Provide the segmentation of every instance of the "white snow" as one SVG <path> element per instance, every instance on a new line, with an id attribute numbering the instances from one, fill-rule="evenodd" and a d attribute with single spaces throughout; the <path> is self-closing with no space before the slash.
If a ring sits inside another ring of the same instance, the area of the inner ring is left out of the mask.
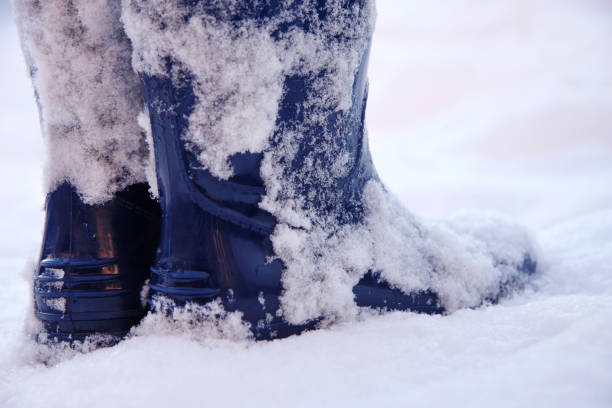
<path id="1" fill-rule="evenodd" d="M 137 116 L 143 103 L 139 80 L 130 65 L 131 47 L 119 20 L 121 9 L 119 0 L 76 0 L 68 3 L 62 0 L 16 0 L 14 4 L 21 38 L 40 107 L 40 121 L 47 151 L 45 175 L 46 191 L 51 191 L 64 181 L 73 184 L 86 202 L 99 203 L 111 198 L 114 193 L 134 183 L 144 181 L 148 157 L 147 146 L 137 123 Z"/>
<path id="2" fill-rule="evenodd" d="M 122 18 L 134 49 L 133 65 L 136 70 L 151 75 L 166 76 L 166 59 L 172 57 L 174 63 L 172 75 L 175 86 L 180 87 L 190 76 L 197 102 L 189 118 L 189 129 L 183 137 L 197 154 L 203 165 L 219 178 L 226 179 L 233 174 L 228 159 L 231 154 L 242 152 L 260 152 L 267 145 L 268 137 L 274 128 L 278 102 L 282 92 L 281 72 L 282 66 L 275 51 L 274 44 L 267 31 L 247 22 L 234 30 L 228 22 L 188 16 L 189 9 L 174 2 L 157 0 L 148 2 L 126 1 Z M 172 106 L 163 106 L 159 109 L 172 109 Z M 159 22 L 163 15 L 164 28 Z"/>
<path id="3" fill-rule="evenodd" d="M 249 339 L 252 335 L 249 329 L 250 325 L 242 320 L 242 313 L 238 311 L 230 312 L 225 311 L 221 301 L 217 299 L 204 305 L 200 305 L 193 303 L 188 303 L 183 307 L 177 307 L 173 301 L 163 297 L 153 299 L 155 309 L 159 313 L 149 313 L 137 327 L 132 331 L 135 336 L 143 336 L 178 333 L 187 334 L 194 342 L 203 339 L 229 339 L 237 341 Z"/>
<path id="4" fill-rule="evenodd" d="M 64 312 L 65 312 L 66 308 L 66 298 L 60 297 L 56 298 L 51 298 L 45 299 L 45 303 L 48 307 L 57 311 Z"/>
<path id="5" fill-rule="evenodd" d="M 6 19 L 1 28 L 4 63 L 0 68 L 1 105 L 0 132 L 5 142 L 0 153 L 2 245 L 0 249 L 0 266 L 4 286 L 0 294 L 0 405 L 9 407 L 92 406 L 262 406 L 434 406 L 467 405 L 479 407 L 609 407 L 612 403 L 612 222 L 612 121 L 612 52 L 612 5 L 605 1 L 459 0 L 451 4 L 439 0 L 402 2 L 381 0 L 371 59 L 368 121 L 373 156 L 382 178 L 410 210 L 422 217 L 445 217 L 463 207 L 486 208 L 505 213 L 530 227 L 539 242 L 541 274 L 532 288 L 495 306 L 459 310 L 448 316 L 429 316 L 404 313 L 361 317 L 361 321 L 344 323 L 296 337 L 264 343 L 173 334 L 145 332 L 112 348 L 62 357 L 49 368 L 36 362 L 36 350 L 23 338 L 22 325 L 30 309 L 29 288 L 19 273 L 36 252 L 42 227 L 41 144 L 32 93 L 13 26 Z"/>
<path id="6" fill-rule="evenodd" d="M 149 154 L 145 171 L 146 179 L 149 185 L 149 189 L 152 197 L 159 198 L 159 192 L 156 171 L 155 166 L 154 145 L 151 124 L 148 109 L 145 105 L 142 111 L 138 114 L 137 121 L 138 124 L 144 134 L 148 149 Z"/>

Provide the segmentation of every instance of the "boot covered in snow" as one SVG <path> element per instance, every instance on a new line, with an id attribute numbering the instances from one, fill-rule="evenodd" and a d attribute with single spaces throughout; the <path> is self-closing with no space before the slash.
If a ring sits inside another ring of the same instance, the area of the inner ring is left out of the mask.
<path id="1" fill-rule="evenodd" d="M 148 277 L 158 241 L 160 212 L 158 204 L 150 197 L 147 184 L 133 185 L 115 195 L 113 199 L 101 205 L 90 205 L 84 203 L 71 185 L 64 183 L 48 195 L 46 203 L 46 221 L 40 262 L 34 280 L 35 315 L 42 323 L 42 329 L 38 336 L 38 341 L 80 341 L 93 334 L 105 335 L 99 340 L 105 343 L 112 343 L 124 336 L 144 315 L 145 308 L 141 299 L 143 284 Z"/>
<path id="2" fill-rule="evenodd" d="M 502 251 L 499 258 L 489 254 L 489 247 L 473 233 L 467 243 L 453 241 L 459 230 L 445 226 L 442 241 L 408 212 L 382 187 L 370 158 L 364 122 L 367 94 L 367 63 L 375 12 L 369 0 L 339 1 L 258 2 L 132 1 L 125 3 L 123 19 L 134 48 L 134 65 L 143 81 L 153 135 L 162 213 L 162 234 L 150 284 L 150 303 L 167 297 L 178 304 L 193 302 L 203 304 L 218 299 L 227 311 L 240 311 L 257 338 L 290 335 L 322 321 L 354 315 L 361 307 L 434 313 L 495 299 L 508 287 L 519 284 L 534 265 L 519 233 L 512 251 Z M 478 258 L 473 277 L 469 270 L 471 258 Z"/>

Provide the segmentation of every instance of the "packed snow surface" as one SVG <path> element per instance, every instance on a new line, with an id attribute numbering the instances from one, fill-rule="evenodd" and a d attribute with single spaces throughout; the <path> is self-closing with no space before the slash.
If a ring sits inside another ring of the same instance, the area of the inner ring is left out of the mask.
<path id="1" fill-rule="evenodd" d="M 493 406 L 609 407 L 612 403 L 612 222 L 612 122 L 612 53 L 612 8 L 606 1 L 547 1 L 505 0 L 493 3 L 480 0 L 395 2 L 380 0 L 369 74 L 371 82 L 368 116 L 373 157 L 383 180 L 414 213 L 424 218 L 445 216 L 463 207 L 486 208 L 506 213 L 529 226 L 540 244 L 540 275 L 527 290 L 497 305 L 457 311 L 445 317 L 410 314 L 362 315 L 359 320 L 283 340 L 261 343 L 240 339 L 241 327 L 232 316 L 213 328 L 232 332 L 230 339 L 220 339 L 216 330 L 194 334 L 187 321 L 178 318 L 177 326 L 159 332 L 142 325 L 130 339 L 116 346 L 87 353 L 56 352 L 52 366 L 43 366 L 37 358 L 46 352 L 26 341 L 21 328 L 30 308 L 28 285 L 19 272 L 29 275 L 42 229 L 40 170 L 42 151 L 35 104 L 15 31 L 4 15 L 2 54 L 7 56 L 0 78 L 3 92 L 0 126 L 4 142 L 0 164 L 4 187 L 0 200 L 3 232 L 0 267 L 5 278 L 0 300 L 0 406 L 186 406 L 314 406 L 445 406 L 452 405 Z M 463 214 L 444 227 L 462 231 Z"/>

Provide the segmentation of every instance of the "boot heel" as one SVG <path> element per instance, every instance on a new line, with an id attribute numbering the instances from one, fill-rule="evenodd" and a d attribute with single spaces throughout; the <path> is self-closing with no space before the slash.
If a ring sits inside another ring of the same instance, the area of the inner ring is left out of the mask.
<path id="1" fill-rule="evenodd" d="M 93 334 L 105 334 L 104 344 L 112 344 L 124 337 L 143 316 L 145 311 L 140 299 L 142 286 L 148 277 L 159 235 L 159 205 L 150 199 L 146 185 L 135 185 L 120 193 L 110 201 L 102 205 L 86 205 L 70 185 L 64 184 L 48 196 L 46 205 L 47 211 L 41 259 L 33 284 L 35 314 L 43 325 L 44 331 L 35 335 L 38 341 L 81 341 Z"/>
<path id="2" fill-rule="evenodd" d="M 68 258 L 47 258 L 40 262 L 39 272 L 34 279 L 34 293 L 37 318 L 43 322 L 48 337 L 59 341 L 72 340 L 81 340 L 89 334 L 96 332 L 112 332 L 113 337 L 122 337 L 129 331 L 134 321 L 140 319 L 143 314 L 142 306 L 139 301 L 139 289 L 126 286 L 124 277 L 119 274 L 116 259 Z"/>

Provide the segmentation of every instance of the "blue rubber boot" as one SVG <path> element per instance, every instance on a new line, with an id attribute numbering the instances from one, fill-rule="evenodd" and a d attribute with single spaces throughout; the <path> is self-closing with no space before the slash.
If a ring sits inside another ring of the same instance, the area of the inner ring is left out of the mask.
<path id="1" fill-rule="evenodd" d="M 150 197 L 147 184 L 133 185 L 115 195 L 113 199 L 101 205 L 89 205 L 84 203 L 71 185 L 64 183 L 46 197 L 46 221 L 40 262 L 34 280 L 35 315 L 42 322 L 43 331 L 37 335 L 40 342 L 70 341 L 81 341 L 94 334 L 104 334 L 97 341 L 107 345 L 119 340 L 144 316 L 145 308 L 141 301 L 141 292 L 153 260 L 159 237 L 160 212 L 158 203 Z"/>
<path id="2" fill-rule="evenodd" d="M 199 164 L 193 151 L 187 148 L 182 137 L 189 126 L 188 119 L 197 101 L 191 83 L 190 73 L 186 70 L 181 72 L 182 82 L 178 86 L 172 79 L 181 68 L 171 57 L 166 60 L 166 70 L 174 75 L 153 75 L 141 73 L 152 126 L 162 215 L 162 225 L 160 243 L 152 273 L 149 300 L 154 307 L 156 297 L 162 296 L 171 299 L 179 305 L 189 302 L 204 303 L 219 298 L 227 311 L 241 311 L 257 339 L 281 337 L 297 333 L 316 324 L 316 319 L 297 325 L 289 324 L 276 314 L 283 289 L 281 279 L 284 266 L 275 256 L 270 237 L 277 223 L 275 217 L 259 208 L 259 203 L 266 192 L 260 173 L 262 154 L 246 153 L 235 154 L 230 159 L 234 174 L 227 180 L 220 180 Z M 361 57 L 361 63 L 352 87 L 352 105 L 345 116 L 330 110 L 325 121 L 328 132 L 322 132 L 321 128 L 305 126 L 304 116 L 309 113 L 299 108 L 315 90 L 312 76 L 287 75 L 277 117 L 277 128 L 299 128 L 305 139 L 296 155 L 296 166 L 308 155 L 313 145 L 329 143 L 324 134 L 335 133 L 342 144 L 350 151 L 355 164 L 347 176 L 337 179 L 331 187 L 306 183 L 296 186 L 304 195 L 330 188 L 340 194 L 339 209 L 332 209 L 342 215 L 341 224 L 358 223 L 364 215 L 360 199 L 365 183 L 377 178 L 364 137 L 364 117 L 367 95 L 366 73 L 368 56 L 367 49 Z M 428 313 L 439 313 L 443 311 L 436 294 L 426 290 L 407 294 L 395 289 L 368 273 L 353 289 L 356 305 L 393 310 L 410 310 Z M 249 6 L 247 1 L 241 15 L 228 17 L 239 20 L 245 18 L 262 21 L 281 12 L 283 8 L 276 2 L 269 2 L 269 7 Z M 297 20 L 291 23 L 307 31 L 309 20 Z M 323 213 L 329 204 L 322 201 L 316 204 Z M 286 25 L 283 29 L 289 31 L 293 27 Z M 347 2 L 347 8 L 357 2 Z M 215 9 L 207 11 L 213 16 Z"/>

